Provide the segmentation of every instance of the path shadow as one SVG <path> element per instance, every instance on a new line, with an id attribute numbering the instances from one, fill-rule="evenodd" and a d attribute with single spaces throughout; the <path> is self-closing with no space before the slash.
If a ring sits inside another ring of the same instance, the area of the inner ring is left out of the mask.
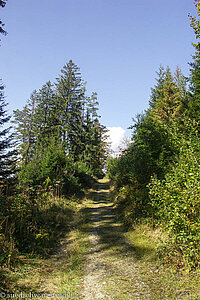
<path id="1" fill-rule="evenodd" d="M 118 214 L 117 210 L 110 201 L 109 196 L 109 184 L 101 183 L 95 186 L 96 190 L 93 194 L 93 202 L 95 207 L 91 208 L 86 208 L 82 210 L 83 213 L 89 215 L 87 219 L 89 225 L 89 230 L 93 235 L 97 235 L 99 239 L 99 248 L 94 250 L 95 253 L 101 252 L 109 250 L 113 250 L 111 255 L 117 255 L 120 253 L 121 256 L 127 256 L 135 258 L 137 260 L 141 259 L 145 255 L 151 252 L 151 249 L 147 249 L 141 246 L 132 245 L 125 239 L 124 233 L 128 230 L 120 222 L 118 218 Z"/>

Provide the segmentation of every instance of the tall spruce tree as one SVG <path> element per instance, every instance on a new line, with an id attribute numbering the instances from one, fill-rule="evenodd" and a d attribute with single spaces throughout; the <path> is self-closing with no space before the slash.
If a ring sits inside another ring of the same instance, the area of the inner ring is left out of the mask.
<path id="1" fill-rule="evenodd" d="M 158 73 L 159 78 L 157 80 L 157 84 L 152 90 L 150 102 L 150 110 L 153 117 L 163 124 L 168 124 L 171 122 L 180 122 L 183 116 L 182 113 L 186 110 L 187 102 L 187 98 L 185 78 L 178 67 L 176 71 L 175 76 L 172 75 L 168 66 L 165 70 L 161 67 Z"/>
<path id="2" fill-rule="evenodd" d="M 85 88 L 84 83 L 81 77 L 80 71 L 77 65 L 76 65 L 70 60 L 63 68 L 61 71 L 61 75 L 57 79 L 56 87 L 57 95 L 57 114 L 59 115 L 59 119 L 61 132 L 60 131 L 62 141 L 66 151 L 70 151 L 74 158 L 74 160 L 78 160 L 79 156 L 82 152 L 82 146 L 81 141 L 82 141 L 81 137 L 83 129 L 84 110 L 85 100 Z"/>
<path id="3" fill-rule="evenodd" d="M 7 114 L 6 108 L 7 104 L 5 101 L 4 92 L 4 87 L 1 82 L 0 87 L 0 180 L 4 180 L 10 176 L 13 172 L 12 162 L 11 157 L 12 157 L 14 152 L 10 150 L 12 146 L 12 139 L 10 133 L 9 135 L 10 127 L 6 127 L 7 123 L 9 122 L 10 118 Z"/>
<path id="4" fill-rule="evenodd" d="M 189 116 L 193 119 L 200 121 L 200 0 L 195 0 L 195 5 L 197 9 L 197 17 L 195 16 L 193 17 L 189 15 L 191 24 L 192 29 L 193 28 L 197 41 L 196 43 L 193 43 L 193 47 L 194 46 L 196 51 L 194 56 L 193 57 L 193 62 L 189 64 L 191 65 L 190 74 L 190 85 L 189 112 Z"/>
<path id="5" fill-rule="evenodd" d="M 36 142 L 38 146 L 40 145 L 42 149 L 46 147 L 51 139 L 57 139 L 59 142 L 58 132 L 59 134 L 58 124 L 58 120 L 59 116 L 56 115 L 56 97 L 55 93 L 54 86 L 49 80 L 36 94 L 36 106 L 34 114 L 34 121 L 37 126 L 35 126 L 36 130 L 35 134 L 36 140 Z"/>
<path id="6" fill-rule="evenodd" d="M 35 112 L 37 93 L 35 90 L 31 95 L 30 98 L 25 106 L 21 111 L 18 109 L 13 112 L 14 119 L 12 121 L 15 126 L 14 128 L 15 130 L 13 135 L 15 140 L 15 144 L 21 159 L 21 162 L 26 165 L 31 159 L 33 157 L 36 150 L 36 135 L 37 125 L 35 121 Z"/>
<path id="7" fill-rule="evenodd" d="M 4 180 L 14 173 L 13 160 L 14 151 L 9 150 L 13 146 L 12 143 L 12 139 L 10 134 L 9 133 L 10 129 L 11 128 L 6 126 L 8 121 L 9 122 L 11 117 L 7 115 L 7 113 L 6 109 L 7 103 L 5 102 L 4 91 L 4 87 L 2 83 L 0 81 L 0 180 Z M 0 34 L 6 35 L 7 33 L 3 28 L 4 24 L 0 19 Z M 5 7 L 6 3 L 7 0 L 0 0 L 0 7 Z"/>
<path id="8" fill-rule="evenodd" d="M 152 87 L 151 90 L 151 95 L 149 103 L 151 109 L 155 109 L 156 105 L 156 104 L 158 101 L 158 99 L 163 97 L 162 89 L 166 73 L 164 67 L 160 65 L 159 70 L 159 71 L 155 73 L 157 74 L 158 78 L 156 78 L 157 83 L 156 84 L 153 89 Z"/>

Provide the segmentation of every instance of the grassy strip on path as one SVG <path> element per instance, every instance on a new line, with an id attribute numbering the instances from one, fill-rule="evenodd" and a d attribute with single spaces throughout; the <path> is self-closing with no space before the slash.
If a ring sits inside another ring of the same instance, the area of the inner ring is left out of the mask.
<path id="1" fill-rule="evenodd" d="M 109 188 L 109 183 L 105 180 L 101 180 L 100 179 L 93 196 L 93 202 L 90 203 L 88 209 L 90 213 L 90 220 L 91 225 L 89 238 L 91 242 L 91 248 L 87 258 L 87 264 L 85 278 L 85 299 L 137 299 L 149 299 L 149 293 L 148 286 L 144 284 L 138 271 L 135 265 L 135 253 L 133 247 L 128 243 L 124 237 L 124 229 L 121 223 L 117 218 L 115 209 L 112 202 L 110 201 Z"/>

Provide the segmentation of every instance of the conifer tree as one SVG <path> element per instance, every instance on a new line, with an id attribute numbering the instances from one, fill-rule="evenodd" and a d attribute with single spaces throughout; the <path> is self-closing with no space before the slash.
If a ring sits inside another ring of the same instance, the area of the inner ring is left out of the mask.
<path id="1" fill-rule="evenodd" d="M 36 130 L 35 134 L 37 142 L 37 145 L 40 145 L 42 149 L 47 146 L 49 141 L 53 138 L 59 140 L 58 133 L 58 116 L 56 116 L 56 97 L 54 88 L 53 84 L 49 81 L 36 93 L 36 106 L 34 114 L 34 121 L 36 124 Z"/>
<path id="2" fill-rule="evenodd" d="M 151 95 L 149 103 L 150 108 L 153 109 L 154 109 L 158 100 L 158 99 L 163 97 L 162 88 L 164 81 L 164 80 L 166 73 L 163 66 L 160 66 L 159 69 L 159 71 L 155 73 L 158 75 L 158 78 L 156 78 L 157 84 L 153 87 L 155 88 L 151 88 Z"/>
<path id="3" fill-rule="evenodd" d="M 6 35 L 7 33 L 3 28 L 5 24 L 0 20 L 0 32 L 1 34 Z M 0 0 L 0 5 L 2 8 L 5 7 L 6 3 L 7 0 L 2 1 L 4 0 Z"/>
<path id="4" fill-rule="evenodd" d="M 190 74 L 190 91 L 189 112 L 189 116 L 194 119 L 195 119 L 200 122 L 200 1 L 196 0 L 195 3 L 197 10 L 197 17 L 193 17 L 189 15 L 191 24 L 192 29 L 193 28 L 197 41 L 197 43 L 193 43 L 193 47 L 194 46 L 196 51 L 194 56 L 193 57 L 193 62 L 189 64 L 191 65 Z"/>
<path id="5" fill-rule="evenodd" d="M 0 88 L 0 180 L 4 180 L 8 177 L 13 173 L 12 161 L 11 159 L 14 153 L 14 151 L 9 150 L 12 146 L 12 139 L 10 133 L 9 135 L 10 127 L 5 128 L 11 117 L 7 115 L 6 109 L 7 103 L 5 102 L 4 91 L 4 87 L 1 83 Z"/>
<path id="6" fill-rule="evenodd" d="M 13 135 L 15 140 L 15 144 L 21 159 L 21 162 L 25 164 L 25 165 L 30 161 L 34 154 L 36 149 L 36 131 L 37 125 L 35 122 L 35 109 L 36 103 L 37 93 L 35 90 L 31 95 L 31 96 L 24 108 L 20 111 L 19 109 L 13 111 L 14 120 L 12 121 L 15 125 L 14 130 L 15 128 L 15 131 Z"/>
<path id="7" fill-rule="evenodd" d="M 7 103 L 5 102 L 4 91 L 4 87 L 2 83 L 0 83 L 0 180 L 4 180 L 14 173 L 13 159 L 14 151 L 13 151 L 9 149 L 13 146 L 12 141 L 11 135 L 9 134 L 10 128 L 11 127 L 6 128 L 6 124 L 9 122 L 11 117 L 7 115 L 6 109 Z M 4 24 L 0 19 L 0 33 L 4 35 L 8 34 L 7 33 L 3 28 Z M 0 0 L 0 7 L 5 7 L 6 3 L 7 0 Z"/>
<path id="8" fill-rule="evenodd" d="M 62 73 L 59 78 L 57 78 L 56 88 L 57 92 L 57 113 L 59 117 L 61 132 L 60 131 L 62 141 L 64 145 L 65 149 L 71 151 L 72 155 L 73 155 L 75 160 L 78 160 L 78 155 L 82 152 L 81 141 L 81 136 L 83 128 L 84 111 L 85 99 L 85 89 L 83 81 L 81 78 L 80 69 L 70 60 L 63 68 L 60 73 Z"/>
<path id="9" fill-rule="evenodd" d="M 182 117 L 182 113 L 186 110 L 187 100 L 185 79 L 178 67 L 175 74 L 175 77 L 173 77 L 168 66 L 166 70 L 161 67 L 158 73 L 159 77 L 157 81 L 159 83 L 152 89 L 152 93 L 150 103 L 150 109 L 154 118 L 161 123 L 166 124 L 172 122 L 179 122 Z"/>

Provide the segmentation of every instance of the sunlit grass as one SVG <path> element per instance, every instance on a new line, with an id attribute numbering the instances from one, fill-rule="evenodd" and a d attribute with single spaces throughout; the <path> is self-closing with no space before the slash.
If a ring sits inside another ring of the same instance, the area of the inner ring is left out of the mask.
<path id="1" fill-rule="evenodd" d="M 132 244 L 135 249 L 136 261 L 136 265 L 140 268 L 140 272 L 142 276 L 142 281 L 147 282 L 151 290 L 151 294 L 154 295 L 154 299 L 199 299 L 200 297 L 200 281 L 199 283 L 200 274 L 199 270 L 192 272 L 188 274 L 186 270 L 178 270 L 175 266 L 171 264 L 167 265 L 161 260 L 156 255 L 160 241 L 164 240 L 166 238 L 166 234 L 159 229 L 154 229 L 146 225 L 142 224 L 138 224 L 135 228 L 135 230 L 131 230 L 125 234 L 128 241 Z"/>
<path id="2" fill-rule="evenodd" d="M 73 217 L 71 214 L 70 224 L 71 230 L 63 235 L 57 248 L 56 247 L 51 256 L 46 259 L 42 259 L 34 257 L 33 258 L 26 256 L 21 257 L 19 266 L 13 270 L 8 270 L 8 273 L 10 280 L 9 288 L 6 293 L 22 293 L 49 294 L 56 294 L 48 299 L 56 299 L 55 295 L 69 293 L 76 296 L 83 292 L 84 257 L 87 252 L 90 245 L 88 238 L 89 225 L 86 221 L 88 217 L 87 212 L 84 208 L 87 204 L 89 200 L 85 199 L 82 203 L 70 203 L 70 207 L 74 206 L 74 212 Z M 32 299 L 39 299 L 33 296 Z M 64 205 L 66 208 L 66 203 Z"/>

